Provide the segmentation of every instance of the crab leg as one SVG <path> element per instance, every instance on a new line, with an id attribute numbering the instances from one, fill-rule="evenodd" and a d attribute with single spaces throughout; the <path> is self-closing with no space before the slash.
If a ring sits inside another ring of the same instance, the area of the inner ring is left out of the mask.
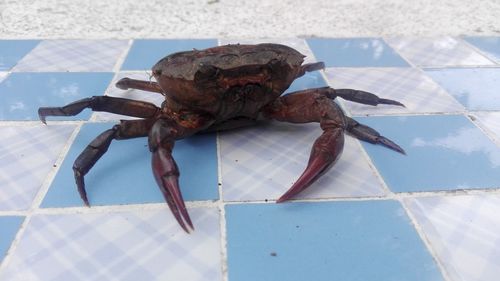
<path id="1" fill-rule="evenodd" d="M 330 89 L 330 97 L 334 98 L 337 96 L 349 101 L 375 106 L 380 104 L 395 105 L 405 107 L 403 104 L 397 101 L 389 99 L 381 98 L 371 93 L 359 90 L 350 89 Z M 334 91 L 332 95 L 332 90 Z"/>
<path id="2" fill-rule="evenodd" d="M 193 225 L 185 206 L 179 186 L 178 178 L 180 174 L 176 163 L 172 155 L 172 151 L 176 139 L 184 137 L 191 133 L 181 127 L 174 122 L 168 119 L 159 119 L 152 127 L 149 137 L 149 147 L 152 154 L 152 167 L 154 176 L 159 187 L 172 213 L 181 227 L 188 233 L 194 229 Z"/>
<path id="3" fill-rule="evenodd" d="M 158 83 L 150 81 L 145 81 L 137 80 L 126 77 L 121 79 L 115 84 L 117 88 L 124 89 L 122 90 L 132 89 L 136 89 L 153 92 L 159 93 L 163 95 L 162 89 L 161 88 Z"/>
<path id="4" fill-rule="evenodd" d="M 281 121 L 297 123 L 319 122 L 324 133 L 314 142 L 306 169 L 290 189 L 277 200 L 278 204 L 291 198 L 308 187 L 333 166 L 341 154 L 344 143 L 344 133 L 345 121 L 343 113 L 338 106 L 332 100 L 322 93 L 313 91 L 307 91 L 307 92 L 291 94 L 282 97 L 263 110 L 264 117 Z"/>
<path id="5" fill-rule="evenodd" d="M 365 125 L 359 123 L 350 117 L 346 117 L 347 121 L 347 126 L 346 130 L 352 135 L 357 138 L 363 141 L 369 142 L 373 144 L 380 144 L 386 147 L 402 154 L 406 155 L 405 151 L 398 145 L 389 139 L 385 137 L 380 135 L 376 130 Z"/>
<path id="6" fill-rule="evenodd" d="M 85 98 L 74 102 L 62 107 L 40 107 L 38 111 L 39 117 L 42 122 L 46 124 L 46 116 L 75 116 L 86 108 L 90 108 L 94 111 L 102 111 L 119 114 L 143 118 L 148 118 L 152 117 L 160 110 L 153 104 L 145 102 L 128 99 L 105 96 L 92 96 L 94 97 Z"/>
<path id="7" fill-rule="evenodd" d="M 263 117 L 287 122 L 298 123 L 319 122 L 324 133 L 317 139 L 313 145 L 308 164 L 304 172 L 289 190 L 276 201 L 279 203 L 288 200 L 306 188 L 315 181 L 325 172 L 334 165 L 342 152 L 344 141 L 344 129 L 357 138 L 376 144 L 380 144 L 401 153 L 405 153 L 401 147 L 381 135 L 373 129 L 357 122 L 351 118 L 345 116 L 340 108 L 333 100 L 337 96 L 347 97 L 351 100 L 367 104 L 375 105 L 381 103 L 393 104 L 400 105 L 396 101 L 380 99 L 378 97 L 370 93 L 353 90 L 341 90 L 339 96 L 335 89 L 328 87 L 311 89 L 291 93 L 278 99 L 273 103 L 265 107 L 262 111 Z"/>
<path id="8" fill-rule="evenodd" d="M 112 129 L 106 130 L 93 140 L 76 159 L 73 165 L 74 175 L 78 190 L 79 193 L 86 206 L 90 206 L 85 188 L 84 177 L 94 165 L 108 149 L 112 140 L 116 139 L 117 140 L 134 138 L 147 136 L 149 130 L 151 126 L 151 121 L 147 120 L 123 120 L 119 125 L 115 125 Z"/>

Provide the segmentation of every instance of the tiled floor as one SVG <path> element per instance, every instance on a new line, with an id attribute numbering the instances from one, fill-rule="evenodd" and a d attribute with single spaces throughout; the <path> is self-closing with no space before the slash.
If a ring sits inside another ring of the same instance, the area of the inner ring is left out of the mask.
<path id="1" fill-rule="evenodd" d="M 300 39 L 294 38 L 259 40 L 217 39 L 186 40 L 0 40 L 0 273 L 0 280 L 212 280 L 229 281 L 252 280 L 334 280 L 497 281 L 500 270 L 500 139 L 500 37 L 449 37 L 415 38 L 391 38 Z M 327 70 L 308 74 L 295 82 L 288 91 L 325 86 L 360 89 L 403 102 L 407 107 L 380 106 L 372 107 L 339 100 L 346 113 L 400 144 L 407 152 L 406 156 L 346 136 L 344 153 L 336 166 L 297 198 L 297 202 L 278 204 L 273 203 L 298 177 L 306 164 L 311 146 L 321 130 L 317 124 L 296 125 L 274 122 L 244 129 L 197 136 L 177 142 L 174 155 L 180 168 L 182 191 L 195 226 L 193 234 L 186 234 L 177 224 L 166 206 L 150 171 L 150 155 L 145 138 L 113 142 L 109 150 L 85 178 L 92 208 L 83 207 L 73 180 L 72 162 L 91 140 L 119 120 L 127 117 L 86 110 L 71 118 L 49 118 L 48 126 L 39 124 L 36 109 L 41 106 L 63 105 L 88 96 L 105 95 L 145 100 L 160 105 L 162 96 L 142 91 L 115 89 L 114 82 L 125 76 L 146 80 L 150 79 L 149 67 L 169 52 L 229 43 L 253 43 L 262 41 L 286 43 L 308 56 L 306 62 L 325 61 Z"/>

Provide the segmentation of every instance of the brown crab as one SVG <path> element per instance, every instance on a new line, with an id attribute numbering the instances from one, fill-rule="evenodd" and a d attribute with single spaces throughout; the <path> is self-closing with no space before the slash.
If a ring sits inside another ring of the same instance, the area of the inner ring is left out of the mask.
<path id="1" fill-rule="evenodd" d="M 104 132 L 92 141 L 74 162 L 73 169 L 79 193 L 85 204 L 89 206 L 84 183 L 84 176 L 107 150 L 112 140 L 116 140 L 148 136 L 149 149 L 152 153 L 152 167 L 154 176 L 168 205 L 179 224 L 187 233 L 194 228 L 185 206 L 178 184 L 179 172 L 172 153 L 175 141 L 197 133 L 231 129 L 254 124 L 259 120 L 276 120 L 294 123 L 319 122 L 323 132 L 314 143 L 306 169 L 293 186 L 276 202 L 284 202 L 309 186 L 335 164 L 343 149 L 345 131 L 359 139 L 377 144 L 381 144 L 401 153 L 403 149 L 374 130 L 346 116 L 333 100 L 337 97 L 369 105 L 388 104 L 404 106 L 397 101 L 382 99 L 371 93 L 349 89 L 336 89 L 325 87 L 305 90 L 282 95 L 295 79 L 308 72 L 323 69 L 323 62 L 303 64 L 304 55 L 287 46 L 276 44 L 242 45 L 237 44 L 176 53 L 163 58 L 153 66 L 152 73 L 157 82 L 141 81 L 123 77 L 116 85 L 120 89 L 137 89 L 164 94 L 165 100 L 160 108 L 150 103 L 134 100 L 105 96 L 96 96 L 80 100 L 62 107 L 41 107 L 38 112 L 42 122 L 46 122 L 46 116 L 74 116 L 85 108 L 142 118 L 135 120 L 123 120 L 112 128 Z"/>

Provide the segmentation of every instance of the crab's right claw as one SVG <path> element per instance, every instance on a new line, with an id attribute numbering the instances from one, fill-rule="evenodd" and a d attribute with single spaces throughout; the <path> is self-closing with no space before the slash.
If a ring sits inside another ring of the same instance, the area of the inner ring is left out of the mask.
<path id="1" fill-rule="evenodd" d="M 181 227 L 188 233 L 194 229 L 192 222 L 186 209 L 178 183 L 179 173 L 178 168 L 172 156 L 170 151 L 162 147 L 158 147 L 158 149 L 153 152 L 152 161 L 152 166 L 155 179 L 172 213 Z"/>

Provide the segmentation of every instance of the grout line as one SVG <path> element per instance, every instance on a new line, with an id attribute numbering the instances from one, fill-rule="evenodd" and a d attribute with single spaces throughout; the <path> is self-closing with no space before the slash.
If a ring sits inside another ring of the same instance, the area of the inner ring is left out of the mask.
<path id="1" fill-rule="evenodd" d="M 111 88 L 113 88 L 118 76 L 120 73 L 120 68 L 124 62 L 129 52 L 132 45 L 133 40 L 128 40 L 128 44 L 127 46 L 120 55 L 117 59 L 114 66 L 113 66 L 112 70 L 114 74 L 103 94 L 103 95 L 107 96 Z M 89 117 L 88 122 L 97 123 L 101 123 L 113 122 L 113 120 L 98 120 L 97 117 L 96 110 L 91 113 L 90 119 Z"/>
<path id="2" fill-rule="evenodd" d="M 478 111 L 474 112 L 469 112 L 466 117 L 467 118 L 484 134 L 495 144 L 500 147 L 500 140 L 498 140 L 495 133 L 490 130 L 490 129 L 483 125 L 481 121 L 479 119 L 481 118 L 476 117 L 475 113 L 478 112 L 489 112 L 487 111 Z"/>
<path id="3" fill-rule="evenodd" d="M 431 241 L 429 240 L 424 231 L 411 211 L 401 198 L 397 200 L 401 205 L 410 221 L 410 222 L 427 249 L 441 273 L 445 281 L 452 281 L 452 280 L 442 261 L 440 259 L 437 252 L 432 245 Z"/>
<path id="4" fill-rule="evenodd" d="M 218 189 L 219 197 L 218 204 L 220 215 L 219 219 L 220 227 L 220 238 L 221 262 L 221 267 L 222 281 L 228 281 L 228 268 L 227 245 L 227 229 L 225 211 L 225 204 L 223 195 L 222 172 L 222 163 L 220 137 L 220 135 L 217 131 L 216 136 L 216 140 L 218 177 Z"/>
<path id="5" fill-rule="evenodd" d="M 490 55 L 466 40 L 465 41 L 464 36 L 458 36 L 454 38 L 458 39 L 457 40 L 470 49 L 484 57 L 494 64 L 494 66 L 500 67 L 499 66 L 497 62 L 494 57 L 490 57 Z"/>

